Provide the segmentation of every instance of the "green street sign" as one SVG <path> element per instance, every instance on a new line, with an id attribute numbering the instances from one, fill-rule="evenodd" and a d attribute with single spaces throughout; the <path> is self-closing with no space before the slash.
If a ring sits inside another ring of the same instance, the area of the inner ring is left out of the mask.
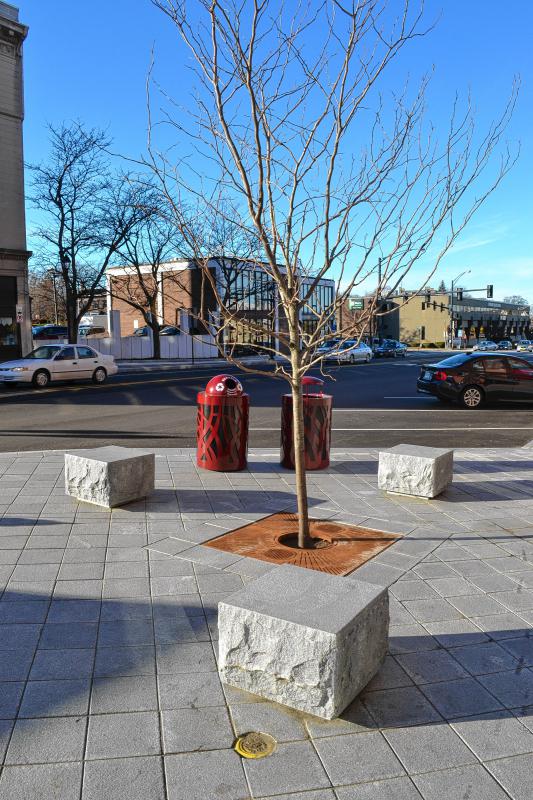
<path id="1" fill-rule="evenodd" d="M 349 301 L 349 309 L 350 311 L 359 310 L 363 310 L 364 307 L 364 303 L 363 299 L 358 299 L 350 298 Z"/>

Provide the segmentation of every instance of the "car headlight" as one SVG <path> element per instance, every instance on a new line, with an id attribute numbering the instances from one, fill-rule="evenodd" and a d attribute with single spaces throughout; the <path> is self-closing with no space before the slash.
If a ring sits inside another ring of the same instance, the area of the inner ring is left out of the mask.
<path id="1" fill-rule="evenodd" d="M 27 371 L 30 369 L 26 367 L 13 367 L 15 368 L 10 368 L 10 371 L 17 372 Z"/>

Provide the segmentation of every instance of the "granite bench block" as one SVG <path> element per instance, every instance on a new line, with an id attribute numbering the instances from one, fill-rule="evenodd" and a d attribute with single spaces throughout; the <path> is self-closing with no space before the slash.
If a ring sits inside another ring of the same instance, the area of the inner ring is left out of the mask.
<path id="1" fill-rule="evenodd" d="M 349 578 L 343 578 L 284 564 L 219 603 L 219 671 L 223 682 L 271 700 L 326 719 L 337 717 L 378 671 L 387 651 L 389 618 L 387 589 Z"/>
<path id="2" fill-rule="evenodd" d="M 155 489 L 155 454 L 143 450 L 113 446 L 65 453 L 65 489 L 67 494 L 81 500 L 110 508 L 144 498 Z"/>
<path id="3" fill-rule="evenodd" d="M 385 491 L 429 498 L 437 497 L 453 481 L 453 449 L 447 449 L 400 444 L 388 450 L 384 450 L 379 452 L 378 485 L 380 489 Z"/>

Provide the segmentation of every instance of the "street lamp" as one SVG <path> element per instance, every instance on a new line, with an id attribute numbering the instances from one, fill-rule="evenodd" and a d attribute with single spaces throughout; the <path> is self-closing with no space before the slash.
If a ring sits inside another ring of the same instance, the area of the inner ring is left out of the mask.
<path id="1" fill-rule="evenodd" d="M 50 269 L 46 274 L 51 279 L 53 286 L 54 315 L 56 326 L 58 323 L 58 305 L 57 298 L 56 277 L 56 273 L 54 269 Z"/>
<path id="2" fill-rule="evenodd" d="M 460 278 L 472 271 L 469 269 L 464 271 L 454 278 L 451 283 L 450 315 L 451 349 L 454 349 L 455 330 L 454 319 L 454 286 Z"/>

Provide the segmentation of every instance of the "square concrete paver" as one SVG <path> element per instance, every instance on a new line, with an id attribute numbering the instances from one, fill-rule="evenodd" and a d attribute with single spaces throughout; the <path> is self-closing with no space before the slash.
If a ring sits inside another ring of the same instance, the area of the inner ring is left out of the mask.
<path id="1" fill-rule="evenodd" d="M 357 786 L 336 788 L 336 792 L 338 800 L 421 800 L 421 796 L 409 777 L 396 778 L 362 784 Z"/>
<path id="2" fill-rule="evenodd" d="M 119 757 L 160 754 L 159 718 L 155 712 L 136 712 L 134 713 L 121 713 L 97 715 L 92 715 L 89 720 L 86 758 L 91 759 L 117 758 Z"/>
<path id="3" fill-rule="evenodd" d="M 508 796 L 500 786 L 485 770 L 480 764 L 455 769 L 441 770 L 421 775 L 413 775 L 413 781 L 425 800 L 451 800 L 451 798 L 468 798 L 468 800 L 508 800 Z"/>
<path id="4" fill-rule="evenodd" d="M 207 750 L 224 749 L 231 747 L 234 737 L 233 731 L 226 708 L 221 706 L 196 709 L 188 708 L 164 711 L 161 716 L 163 739 L 163 746 L 165 754 Z"/>
<path id="5" fill-rule="evenodd" d="M 68 761 L 77 761 L 82 759 L 85 742 L 85 734 L 87 722 L 86 717 L 77 717 L 74 716 L 38 719 L 20 719 L 16 722 L 11 738 L 5 760 L 5 764 L 16 764 L 49 763 Z"/>
<path id="6" fill-rule="evenodd" d="M 514 800 L 529 800 L 533 795 L 533 754 L 530 753 L 487 763 L 487 768 Z"/>
<path id="7" fill-rule="evenodd" d="M 19 713 L 20 718 L 70 716 L 86 715 L 88 709 L 90 690 L 90 680 L 85 678 L 80 680 L 43 680 L 27 682 Z"/>
<path id="8" fill-rule="evenodd" d="M 116 800 L 166 800 L 163 772 L 163 766 L 161 757 L 152 756 L 122 759 L 116 758 L 109 760 L 86 762 L 84 771 L 82 800 L 102 800 L 106 798 Z"/>
<path id="9" fill-rule="evenodd" d="M 368 733 L 352 734 L 330 738 L 317 739 L 315 745 L 331 781 L 334 786 L 381 779 L 404 775 L 406 772 L 381 733 L 377 732 Z"/>
<path id="10" fill-rule="evenodd" d="M 91 714 L 99 714 L 138 711 L 158 710 L 157 686 L 155 676 L 143 675 L 139 676 L 104 678 L 95 678 L 93 682 L 91 700 Z"/>
<path id="11" fill-rule="evenodd" d="M 82 763 L 62 763 L 60 764 L 42 764 L 22 766 L 5 767 L 0 775 L 0 800 L 36 800 L 40 798 L 48 800 L 79 800 L 82 775 Z"/>
<path id="12" fill-rule="evenodd" d="M 402 688 L 364 693 L 362 699 L 367 709 L 380 727 L 403 727 L 410 725 L 440 721 L 441 717 L 432 705 L 416 687 L 404 687 Z"/>
<path id="13" fill-rule="evenodd" d="M 330 782 L 319 757 L 310 742 L 302 742 L 280 743 L 276 750 L 270 757 L 258 760 L 243 760 L 243 765 L 254 797 L 260 797 L 284 793 L 331 787 Z"/>
<path id="14" fill-rule="evenodd" d="M 440 768 L 444 768 L 477 763 L 476 757 L 461 739 L 447 723 L 386 730 L 384 736 L 407 772 L 413 774 L 432 771 L 437 764 Z"/>
<path id="15" fill-rule="evenodd" d="M 166 756 L 164 760 L 165 766 L 168 800 L 206 800 L 210 798 L 221 800 L 247 800 L 251 797 L 240 759 L 233 750 L 215 750 L 202 753 L 189 753 Z"/>

